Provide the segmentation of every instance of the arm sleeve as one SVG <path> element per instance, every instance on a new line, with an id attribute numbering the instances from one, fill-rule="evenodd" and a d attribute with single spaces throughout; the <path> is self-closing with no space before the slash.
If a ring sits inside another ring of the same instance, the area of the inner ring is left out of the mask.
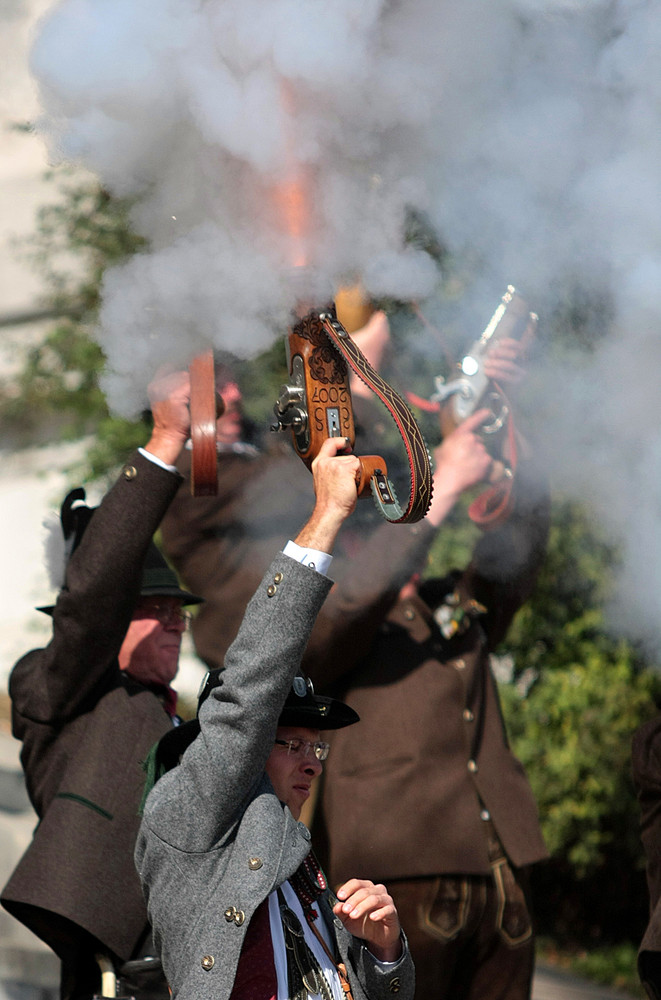
<path id="1" fill-rule="evenodd" d="M 336 687 L 365 656 L 380 625 L 394 603 L 402 586 L 423 567 L 430 547 L 436 535 L 435 530 L 423 521 L 412 525 L 381 524 L 352 559 L 334 559 L 334 574 L 337 580 L 319 615 L 303 659 L 303 668 L 320 690 Z"/>
<path id="2" fill-rule="evenodd" d="M 337 580 L 318 618 L 304 657 L 303 667 L 320 690 L 340 690 L 345 680 L 368 653 L 376 633 L 396 601 L 401 588 L 415 572 L 422 570 L 438 529 L 422 521 L 412 525 L 381 524 L 351 559 L 334 559 L 334 570 Z M 529 460 L 519 462 L 514 508 L 506 524 L 480 535 L 467 570 L 457 575 L 463 596 L 475 598 L 488 609 L 483 621 L 492 649 L 502 640 L 515 612 L 531 593 L 545 553 L 549 520 L 549 499 L 546 479 Z"/>
<path id="3" fill-rule="evenodd" d="M 10 690 L 16 711 L 38 722 L 64 721 L 77 714 L 87 698 L 105 678 L 109 670 L 118 670 L 117 657 L 139 593 L 143 561 L 154 532 L 178 486 L 180 478 L 135 452 L 125 466 L 119 478 L 95 512 L 68 566 L 65 583 L 53 611 L 53 636 L 47 647 L 29 654 L 17 663 L 10 680 Z"/>
<path id="4" fill-rule="evenodd" d="M 470 564 L 466 571 L 461 585 L 473 597 L 487 608 L 483 623 L 492 650 L 503 640 L 516 611 L 531 595 L 545 555 L 548 538 L 550 513 L 550 498 L 546 476 L 531 459 L 519 462 L 513 511 L 507 521 L 500 527 L 483 533 L 476 544 Z"/>
<path id="5" fill-rule="evenodd" d="M 279 715 L 299 664 L 313 621 L 330 587 L 329 579 L 282 554 L 275 559 L 250 602 L 237 637 L 228 651 L 221 685 L 214 689 L 199 711 L 201 733 L 184 754 L 180 764 L 161 778 L 148 797 L 144 815 L 144 826 L 166 843 L 182 851 L 207 851 L 222 840 L 242 814 L 262 776 L 275 734 Z"/>

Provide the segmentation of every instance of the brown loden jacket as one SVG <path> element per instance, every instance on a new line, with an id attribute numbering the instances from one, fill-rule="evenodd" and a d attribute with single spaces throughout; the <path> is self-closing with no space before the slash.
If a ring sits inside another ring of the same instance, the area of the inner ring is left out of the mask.
<path id="1" fill-rule="evenodd" d="M 145 779 L 141 765 L 150 748 L 172 725 L 158 696 L 120 671 L 117 657 L 139 593 L 142 567 L 150 540 L 181 479 L 135 453 L 95 514 L 68 567 L 66 586 L 60 593 L 53 615 L 53 638 L 47 647 L 29 652 L 16 664 L 10 678 L 14 735 L 23 742 L 21 754 L 29 795 L 40 820 L 32 841 L 1 894 L 3 906 L 41 938 L 67 963 L 76 965 L 99 942 L 122 960 L 128 960 L 148 933 L 147 914 L 132 856 L 140 819 L 138 811 Z"/>
<path id="2" fill-rule="evenodd" d="M 222 667 L 227 650 L 236 636 L 247 606 L 276 550 L 280 549 L 304 521 L 313 497 L 312 478 L 300 460 L 289 451 L 278 454 L 244 454 L 222 453 L 218 460 L 217 496 L 193 497 L 190 490 L 191 451 L 185 450 L 177 463 L 184 480 L 161 525 L 161 537 L 165 553 L 189 588 L 206 599 L 193 620 L 192 632 L 197 653 L 210 668 Z"/>
<path id="3" fill-rule="evenodd" d="M 164 551 L 190 590 L 203 596 L 205 601 L 194 618 L 192 632 L 197 653 L 210 668 L 222 667 L 226 652 L 237 633 L 247 605 L 276 551 L 295 535 L 311 509 L 314 495 L 312 476 L 293 450 L 288 435 L 267 438 L 263 452 L 239 446 L 239 452 L 223 451 L 218 457 L 217 496 L 192 498 L 190 488 L 191 452 L 184 449 L 177 464 L 184 481 L 161 523 L 161 535 Z M 358 398 L 354 407 L 359 454 L 382 449 L 383 423 L 382 406 Z M 360 505 L 374 508 L 370 498 Z"/>
<path id="4" fill-rule="evenodd" d="M 511 754 L 488 656 L 504 638 L 514 614 L 531 592 L 544 555 L 548 526 L 548 496 L 525 462 L 520 462 L 515 509 L 506 525 L 481 535 L 468 568 L 444 580 L 428 581 L 409 599 L 398 598 L 403 584 L 422 568 L 436 532 L 427 524 L 379 526 L 341 569 L 335 562 L 332 573 L 337 581 L 318 619 L 302 664 L 320 691 L 329 691 L 347 701 L 361 716 L 361 724 L 332 734 L 332 750 L 324 771 L 323 806 L 330 847 L 330 875 L 334 884 L 354 876 L 381 881 L 444 874 L 485 874 L 489 872 L 484 822 L 488 812 L 508 856 L 515 866 L 529 865 L 546 857 L 533 795 L 520 762 Z M 486 608 L 484 613 L 468 619 L 467 630 L 445 639 L 433 614 L 455 588 L 465 609 L 473 598 Z"/>

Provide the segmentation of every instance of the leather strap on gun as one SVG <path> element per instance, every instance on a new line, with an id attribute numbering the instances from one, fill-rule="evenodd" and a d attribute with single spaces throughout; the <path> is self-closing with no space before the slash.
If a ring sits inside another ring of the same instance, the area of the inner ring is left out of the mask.
<path id="1" fill-rule="evenodd" d="M 190 387 L 191 443 L 191 494 L 196 497 L 217 495 L 217 467 L 216 418 L 222 414 L 224 406 L 220 397 L 216 394 L 214 361 L 212 349 L 194 358 L 189 365 Z"/>
<path id="2" fill-rule="evenodd" d="M 508 464 L 498 460 L 494 460 L 491 474 L 492 484 L 469 505 L 468 514 L 472 521 L 483 528 L 494 528 L 506 521 L 513 507 L 515 476 L 518 458 L 517 454 L 515 426 L 509 407 L 507 419 Z"/>
<path id="3" fill-rule="evenodd" d="M 431 503 L 432 481 L 430 458 L 426 445 L 409 407 L 372 367 L 337 318 L 332 304 L 324 310 L 310 312 L 290 329 L 287 340 L 290 382 L 282 388 L 274 410 L 278 422 L 274 430 L 290 427 L 295 450 L 309 468 L 326 437 L 346 437 L 353 447 L 356 437 L 347 365 L 383 402 L 394 420 L 405 446 L 410 467 L 411 487 L 408 507 L 403 511 L 388 476 L 385 460 L 378 456 L 360 456 L 360 472 L 357 484 L 359 496 L 372 495 L 377 507 L 386 519 L 394 523 L 414 522 L 423 518 Z"/>

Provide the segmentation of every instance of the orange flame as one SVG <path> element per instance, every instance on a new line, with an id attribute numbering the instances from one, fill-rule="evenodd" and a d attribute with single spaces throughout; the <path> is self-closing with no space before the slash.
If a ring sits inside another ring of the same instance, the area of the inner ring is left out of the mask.
<path id="1" fill-rule="evenodd" d="M 273 185 L 271 194 L 277 220 L 281 228 L 289 236 L 291 263 L 292 267 L 304 267 L 310 263 L 309 252 L 311 229 L 310 194 L 306 176 L 302 168 L 296 167 L 295 176 Z"/>
<path id="2" fill-rule="evenodd" d="M 290 242 L 290 262 L 293 267 L 304 267 L 310 264 L 310 251 L 312 232 L 313 178 L 311 169 L 300 163 L 295 132 L 296 113 L 298 103 L 292 80 L 280 79 L 280 100 L 288 128 L 286 136 L 286 167 L 284 180 L 274 183 L 271 194 L 277 222 L 277 226 L 288 235 Z"/>
<path id="3" fill-rule="evenodd" d="M 269 199 L 275 214 L 275 223 L 280 232 L 286 233 L 290 242 L 290 262 L 292 267 L 303 268 L 310 265 L 314 228 L 315 180 L 313 169 L 299 162 L 294 132 L 298 100 L 291 80 L 280 79 L 280 94 L 281 106 L 289 124 L 286 140 L 286 156 L 287 166 L 285 179 L 272 185 L 269 190 Z M 359 284 L 338 288 L 336 296 L 337 315 L 351 333 L 364 326 L 373 312 L 373 306 Z"/>

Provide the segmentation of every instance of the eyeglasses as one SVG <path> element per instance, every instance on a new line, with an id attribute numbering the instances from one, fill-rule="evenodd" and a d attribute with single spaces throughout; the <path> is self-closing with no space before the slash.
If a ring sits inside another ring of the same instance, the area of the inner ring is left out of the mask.
<path id="1" fill-rule="evenodd" d="M 313 755 L 317 760 L 322 761 L 326 760 L 330 751 L 330 744 L 323 742 L 312 742 L 297 738 L 287 740 L 275 739 L 275 745 L 286 747 L 288 755 L 302 755 L 306 757 Z"/>
<path id="2" fill-rule="evenodd" d="M 141 603 L 136 607 L 133 618 L 153 618 L 165 625 L 183 623 L 186 629 L 188 628 L 192 619 L 191 612 L 175 604 L 160 604 L 159 603 Z"/>

